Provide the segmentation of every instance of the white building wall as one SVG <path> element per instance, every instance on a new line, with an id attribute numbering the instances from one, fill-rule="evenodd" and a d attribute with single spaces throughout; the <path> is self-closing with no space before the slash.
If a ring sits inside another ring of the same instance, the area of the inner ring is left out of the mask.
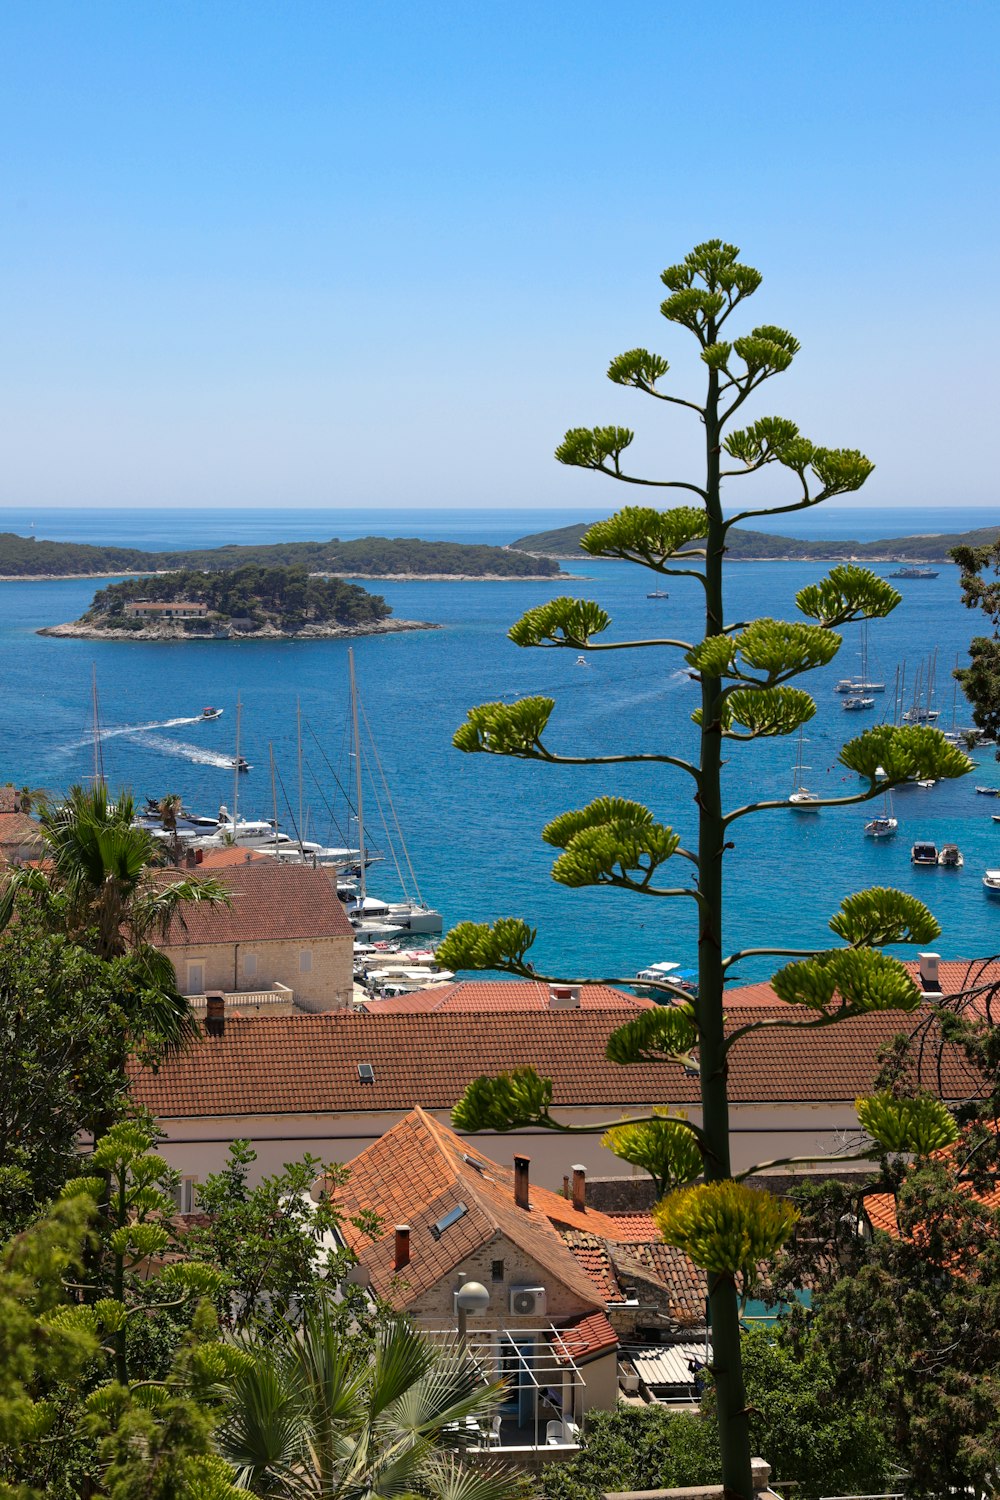
<path id="1" fill-rule="evenodd" d="M 159 1149 L 171 1166 L 200 1180 L 223 1167 L 230 1142 L 238 1138 L 249 1138 L 259 1156 L 250 1177 L 252 1183 L 309 1153 L 326 1162 L 347 1163 L 386 1132 L 405 1111 L 358 1113 L 301 1114 L 161 1120 L 166 1137 Z M 758 1163 L 813 1154 L 831 1164 L 859 1127 L 852 1104 L 733 1105 L 733 1169 L 740 1172 Z M 630 1168 L 600 1145 L 600 1134 L 565 1137 L 553 1132 L 526 1130 L 499 1135 L 488 1131 L 471 1138 L 485 1155 L 508 1164 L 516 1151 L 531 1157 L 531 1180 L 557 1191 L 574 1163 L 583 1163 L 591 1175 L 626 1175 Z M 563 1110 L 563 1117 L 574 1124 L 604 1124 L 619 1113 L 610 1107 Z M 430 1111 L 450 1126 L 449 1111 Z M 698 1122 L 698 1112 L 691 1110 L 691 1119 Z"/>

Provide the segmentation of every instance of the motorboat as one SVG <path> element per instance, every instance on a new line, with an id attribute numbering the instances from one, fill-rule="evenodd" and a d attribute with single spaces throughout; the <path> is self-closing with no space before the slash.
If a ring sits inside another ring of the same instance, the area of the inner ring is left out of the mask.
<path id="1" fill-rule="evenodd" d="M 982 795 L 995 797 L 1000 795 L 1000 788 L 985 786 L 976 786 L 975 790 L 977 794 Z"/>
<path id="2" fill-rule="evenodd" d="M 220 718 L 223 713 L 223 709 L 210 706 L 204 707 L 200 716 L 202 720 L 212 720 Z"/>
<path id="3" fill-rule="evenodd" d="M 902 714 L 903 722 L 910 723 L 923 723 L 928 724 L 936 722 L 940 715 L 939 710 L 917 704 Z"/>
<path id="4" fill-rule="evenodd" d="M 664 590 L 654 590 L 647 593 L 646 597 L 649 599 L 665 599 L 669 598 L 669 593 Z"/>
<path id="5" fill-rule="evenodd" d="M 845 711 L 863 711 L 872 709 L 874 706 L 874 699 L 866 696 L 852 696 L 844 698 L 842 706 Z"/>
<path id="6" fill-rule="evenodd" d="M 938 852 L 935 844 L 921 841 L 914 843 L 911 849 L 911 864 L 919 866 L 936 866 L 938 862 Z"/>
<path id="7" fill-rule="evenodd" d="M 576 666 L 589 667 L 590 664 L 582 654 L 577 657 L 575 664 Z"/>
<path id="8" fill-rule="evenodd" d="M 945 844 L 939 852 L 937 860 L 938 865 L 948 868 L 962 868 L 964 864 L 964 857 L 956 844 Z"/>
<path id="9" fill-rule="evenodd" d="M 663 995 L 659 986 L 666 982 L 688 993 L 697 993 L 697 971 L 682 968 L 677 962 L 661 961 L 652 964 L 637 972 L 634 982 L 636 986 L 655 987 L 656 994 Z"/>
<path id="10" fill-rule="evenodd" d="M 987 893 L 996 896 L 1000 896 L 1000 870 L 996 869 L 990 870 L 985 871 L 982 881 L 983 886 Z"/>

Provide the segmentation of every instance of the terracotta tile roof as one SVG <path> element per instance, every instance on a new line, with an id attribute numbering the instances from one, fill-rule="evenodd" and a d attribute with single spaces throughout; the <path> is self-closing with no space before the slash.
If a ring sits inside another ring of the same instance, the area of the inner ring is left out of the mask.
<path id="1" fill-rule="evenodd" d="M 458 1012 L 546 1011 L 551 1009 L 548 984 L 537 981 L 487 981 L 471 980 L 427 989 L 415 994 L 368 1001 L 364 1008 L 371 1014 L 392 1014 Z M 629 1011 L 652 1008 L 652 1001 L 603 985 L 589 985 L 581 987 L 580 1010 Z"/>
<path id="2" fill-rule="evenodd" d="M 1000 962 L 985 963 L 979 960 L 941 959 L 938 968 L 939 990 L 928 990 L 922 985 L 919 960 L 904 960 L 905 966 L 929 1002 L 939 1001 L 969 990 L 981 990 L 1000 986 Z M 773 1007 L 779 1004 L 771 983 L 765 981 L 726 990 L 726 1009 L 736 1006 L 741 1008 L 758 1006 Z M 1000 1022 L 1000 997 L 994 1004 L 994 1015 Z"/>
<path id="3" fill-rule="evenodd" d="M 587 1306 L 600 1306 L 602 1299 L 536 1201 L 536 1191 L 531 1189 L 531 1207 L 525 1211 L 514 1202 L 513 1172 L 469 1148 L 458 1135 L 417 1107 L 351 1162 L 348 1182 L 336 1189 L 334 1199 L 345 1215 L 356 1215 L 362 1210 L 373 1210 L 383 1220 L 379 1237 L 371 1244 L 349 1223 L 343 1233 L 370 1272 L 373 1288 L 399 1308 L 409 1307 L 473 1252 L 494 1243 L 498 1232 L 520 1248 Z M 398 1272 L 394 1265 L 395 1224 L 410 1225 L 410 1262 Z M 433 1228 L 460 1205 L 463 1211 L 453 1224 L 435 1233 Z"/>
<path id="4" fill-rule="evenodd" d="M 267 859 L 221 869 L 216 876 L 230 891 L 231 907 L 201 905 L 185 906 L 182 918 L 175 918 L 164 946 L 206 945 L 322 937 L 353 936 L 353 929 L 325 871 L 304 866 L 286 865 Z M 166 884 L 177 877 L 172 870 L 158 876 Z"/>
<path id="5" fill-rule="evenodd" d="M 0 845 L 17 845 L 40 842 L 41 832 L 39 824 L 30 816 L 18 810 L 0 810 Z"/>
<path id="6" fill-rule="evenodd" d="M 227 848 L 202 850 L 202 859 L 193 867 L 184 866 L 185 871 L 196 874 L 199 870 L 223 868 L 253 863 L 263 860 L 269 860 L 274 863 L 272 856 L 267 852 L 235 846 Z"/>
<path id="7" fill-rule="evenodd" d="M 706 1289 L 705 1276 L 682 1251 L 662 1243 L 650 1219 L 651 1236 L 648 1241 L 623 1243 L 572 1230 L 563 1230 L 563 1237 L 568 1247 L 593 1281 L 606 1305 L 625 1301 L 628 1288 L 643 1281 L 659 1286 L 669 1305 L 669 1315 L 680 1326 L 703 1326 Z"/>
<path id="8" fill-rule="evenodd" d="M 621 1300 L 621 1294 L 612 1263 L 610 1250 L 606 1241 L 598 1236 L 576 1230 L 563 1230 L 563 1239 L 580 1266 L 590 1278 L 604 1303 L 613 1303 Z"/>
<path id="9" fill-rule="evenodd" d="M 669 1297 L 671 1315 L 678 1324 L 703 1326 L 705 1318 L 705 1301 L 707 1288 L 705 1275 L 680 1249 L 664 1244 L 658 1237 L 646 1242 L 629 1244 L 625 1253 L 613 1255 L 619 1282 L 628 1280 L 630 1262 L 634 1262 L 641 1276 L 651 1276 L 665 1288 Z"/>
<path id="10" fill-rule="evenodd" d="M 21 804 L 20 793 L 18 789 L 11 785 L 0 785 L 0 814 L 20 811 Z"/>
<path id="11" fill-rule="evenodd" d="M 559 1363 L 568 1363 L 567 1354 L 577 1365 L 619 1346 L 618 1338 L 605 1313 L 595 1312 L 575 1319 L 559 1327 L 559 1340 L 554 1342 L 555 1357 Z"/>
<path id="12" fill-rule="evenodd" d="M 659 1231 L 650 1213 L 622 1213 L 608 1215 L 613 1227 L 611 1237 L 621 1243 L 637 1243 L 659 1239 Z"/>
<path id="13" fill-rule="evenodd" d="M 613 1110 L 657 1103 L 698 1103 L 698 1077 L 654 1062 L 623 1068 L 604 1059 L 605 1044 L 621 1016 L 597 1011 L 371 1016 L 341 1011 L 316 1015 L 232 1018 L 222 1038 L 207 1038 L 160 1065 L 160 1071 L 134 1070 L 132 1098 L 161 1117 L 407 1110 L 417 1101 L 428 1109 L 450 1109 L 473 1078 L 517 1067 L 529 1058 L 542 1075 L 553 1078 L 555 1106 L 595 1105 Z M 773 1030 L 747 1035 L 733 1051 L 730 1067 L 731 1102 L 848 1102 L 870 1088 L 877 1071 L 879 1048 L 909 1023 L 897 1012 L 881 1012 L 816 1031 Z M 921 1055 L 921 1082 L 947 1099 L 965 1098 L 981 1082 L 955 1047 L 938 1048 L 925 1045 Z M 227 871 L 226 880 L 247 882 L 275 872 L 265 865 Z M 754 1007 L 728 1012 L 732 1027 L 767 1013 Z M 261 933 L 262 925 L 220 922 L 216 930 Z M 374 1083 L 360 1083 L 356 1066 L 363 1061 L 374 1065 Z M 327 877 L 301 867 L 287 867 L 282 875 Z M 188 921 L 205 920 L 196 908 Z M 786 1006 L 774 1012 L 787 1019 Z"/>

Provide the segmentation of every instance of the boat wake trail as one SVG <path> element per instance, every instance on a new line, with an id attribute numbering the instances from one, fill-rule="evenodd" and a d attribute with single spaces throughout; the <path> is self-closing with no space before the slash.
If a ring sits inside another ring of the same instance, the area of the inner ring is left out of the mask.
<path id="1" fill-rule="evenodd" d="M 132 743 L 160 753 L 184 759 L 191 763 L 231 770 L 233 766 L 232 756 L 217 752 L 201 747 L 161 737 L 143 727 L 124 732 Z M 182 720 L 181 722 L 193 722 L 190 720 Z"/>
<path id="2" fill-rule="evenodd" d="M 102 741 L 116 737 L 134 735 L 141 732 L 188 725 L 202 721 L 203 715 L 176 717 L 163 721 L 153 721 L 132 725 L 101 727 L 98 735 Z M 93 733 L 88 735 L 63 747 L 66 750 L 74 750 L 93 744 Z"/>

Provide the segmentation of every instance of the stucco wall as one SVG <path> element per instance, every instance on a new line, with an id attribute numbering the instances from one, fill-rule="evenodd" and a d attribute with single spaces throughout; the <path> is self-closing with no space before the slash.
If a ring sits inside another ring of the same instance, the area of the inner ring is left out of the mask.
<path id="1" fill-rule="evenodd" d="M 353 990 L 353 937 L 345 935 L 278 941 L 273 940 L 248 943 L 167 945 L 161 948 L 174 966 L 181 994 L 197 994 L 209 990 L 240 991 L 267 988 L 276 981 L 293 990 L 296 1007 L 315 1012 L 350 1006 Z M 203 979 L 200 984 L 192 966 L 202 965 Z M 309 955 L 307 969 L 302 967 L 304 953 Z"/>
<path id="2" fill-rule="evenodd" d="M 253 1182 L 310 1152 L 326 1162 L 348 1162 L 396 1123 L 405 1111 L 368 1112 L 160 1120 L 167 1138 L 159 1149 L 172 1167 L 202 1180 L 207 1173 L 222 1169 L 230 1141 L 249 1137 L 259 1155 L 250 1176 Z M 853 1107 L 846 1104 L 733 1106 L 732 1110 L 734 1171 L 744 1170 L 756 1162 L 817 1152 L 829 1160 L 844 1147 L 845 1137 L 859 1128 Z M 515 1152 L 530 1156 L 532 1180 L 560 1191 L 563 1177 L 579 1161 L 594 1175 L 623 1175 L 625 1165 L 600 1145 L 600 1135 L 565 1137 L 541 1130 L 525 1130 L 503 1135 L 483 1133 L 473 1137 L 479 1150 L 496 1161 L 508 1163 Z M 611 1106 L 564 1111 L 565 1118 L 574 1124 L 602 1123 L 617 1114 Z M 449 1125 L 449 1111 L 431 1111 Z"/>

